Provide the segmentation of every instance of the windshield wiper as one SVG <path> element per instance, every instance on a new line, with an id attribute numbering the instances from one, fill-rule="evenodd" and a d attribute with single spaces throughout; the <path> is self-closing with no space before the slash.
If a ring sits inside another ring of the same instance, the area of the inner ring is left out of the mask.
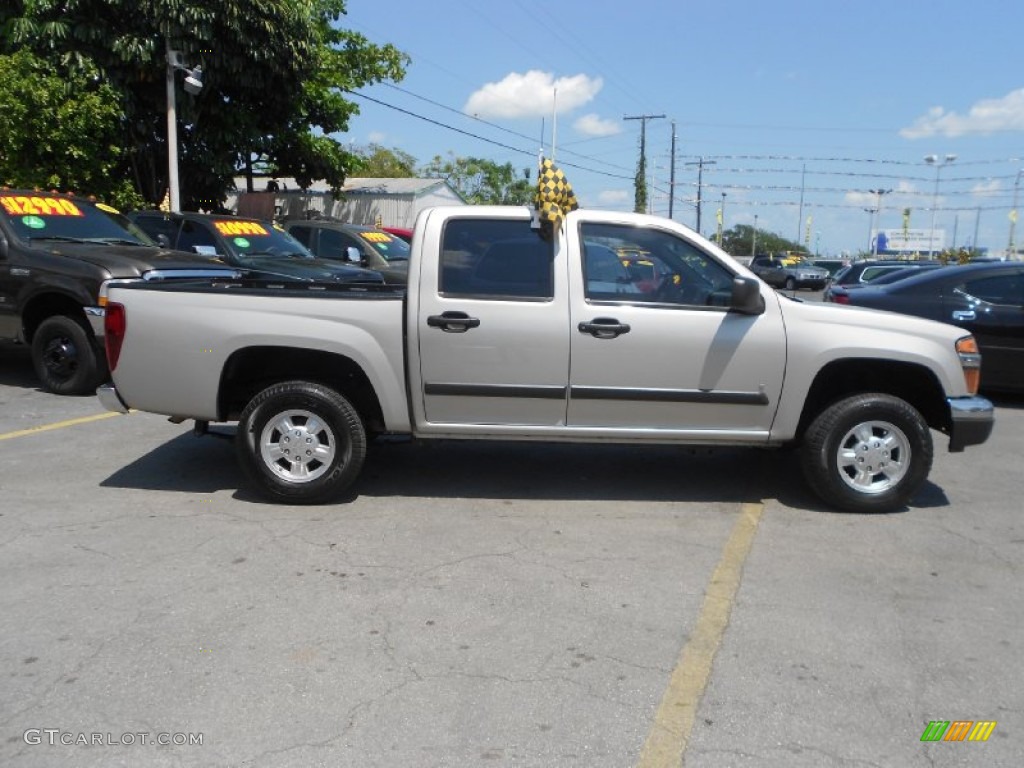
<path id="1" fill-rule="evenodd" d="M 45 236 L 30 236 L 26 239 L 30 241 L 57 241 L 62 242 L 85 243 L 89 242 L 89 240 L 84 238 L 79 238 L 67 236 L 51 235 L 47 235 Z"/>
<path id="2" fill-rule="evenodd" d="M 96 242 L 111 245 L 125 245 L 149 247 L 154 247 L 149 244 L 133 239 L 113 237 L 104 237 L 102 238 L 90 238 L 89 242 Z"/>

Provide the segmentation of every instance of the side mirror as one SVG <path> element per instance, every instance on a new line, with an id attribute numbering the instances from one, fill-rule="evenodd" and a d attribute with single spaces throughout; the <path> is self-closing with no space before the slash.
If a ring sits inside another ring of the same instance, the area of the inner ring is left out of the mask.
<path id="1" fill-rule="evenodd" d="M 759 315 L 765 311 L 765 303 L 761 291 L 761 283 L 758 279 L 742 276 L 738 276 L 733 279 L 730 309 L 739 313 L 750 315 Z"/>
<path id="2" fill-rule="evenodd" d="M 346 258 L 348 262 L 362 266 L 366 266 L 367 262 L 363 257 L 359 249 L 353 246 L 350 246 L 345 249 Z"/>

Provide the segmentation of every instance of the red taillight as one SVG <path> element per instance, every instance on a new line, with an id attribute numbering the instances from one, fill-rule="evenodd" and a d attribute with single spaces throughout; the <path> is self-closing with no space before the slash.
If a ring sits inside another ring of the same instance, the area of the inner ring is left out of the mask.
<path id="1" fill-rule="evenodd" d="M 850 304 L 850 299 L 848 294 L 840 294 L 831 294 L 830 301 L 841 304 Z"/>
<path id="2" fill-rule="evenodd" d="M 104 331 L 104 340 L 109 371 L 113 371 L 117 365 L 126 329 L 126 317 L 124 305 L 110 301 L 105 308 Z"/>

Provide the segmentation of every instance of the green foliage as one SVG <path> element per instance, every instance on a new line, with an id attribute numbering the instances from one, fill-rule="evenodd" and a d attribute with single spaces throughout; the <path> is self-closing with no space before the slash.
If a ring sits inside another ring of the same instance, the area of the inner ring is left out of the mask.
<path id="1" fill-rule="evenodd" d="M 425 177 L 443 177 L 471 204 L 523 205 L 532 204 L 535 190 L 530 180 L 530 169 L 523 169 L 521 178 L 517 177 L 511 162 L 501 165 L 489 160 L 478 158 L 459 158 L 450 155 L 447 161 L 437 156 L 421 170 Z"/>
<path id="2" fill-rule="evenodd" d="M 364 36 L 335 27 L 345 10 L 345 0 L 146 0 L 20 0 L 21 9 L 0 13 L 0 49 L 28 48 L 55 68 L 69 73 L 93 71 L 116 92 L 122 110 L 119 143 L 127 152 L 120 176 L 131 180 L 151 205 L 161 201 L 167 188 L 166 97 L 167 48 L 180 51 L 187 66 L 202 66 L 204 88 L 195 98 L 183 93 L 181 72 L 175 74 L 181 196 L 184 209 L 206 206 L 223 198 L 237 171 L 259 165 L 276 175 L 294 176 L 302 183 L 322 178 L 337 189 L 357 160 L 329 135 L 344 131 L 357 106 L 343 97 L 345 91 L 385 79 L 401 80 L 408 58 L 390 45 L 373 45 Z"/>
<path id="3" fill-rule="evenodd" d="M 388 149 L 376 144 L 371 144 L 367 150 L 358 153 L 360 160 L 358 171 L 360 175 L 372 178 L 410 178 L 416 176 L 416 159 L 409 154 L 397 149 Z"/>
<path id="4" fill-rule="evenodd" d="M 134 207 L 141 202 L 130 181 L 116 173 L 124 164 L 127 153 L 119 143 L 122 115 L 117 92 L 86 69 L 63 75 L 25 49 L 9 55 L 0 55 L 0 184 L 15 187 L 65 190 L 89 193 L 108 203 L 121 207 Z"/>
<path id="5" fill-rule="evenodd" d="M 646 179 L 646 161 L 642 151 L 635 177 L 635 201 L 634 212 L 639 213 L 647 213 L 648 197 Z"/>
<path id="6" fill-rule="evenodd" d="M 729 255 L 744 257 L 749 257 L 753 254 L 755 230 L 751 225 L 739 224 L 723 232 L 722 239 L 722 247 Z M 799 243 L 787 239 L 773 232 L 758 228 L 756 232 L 756 253 L 806 252 L 805 248 Z"/>

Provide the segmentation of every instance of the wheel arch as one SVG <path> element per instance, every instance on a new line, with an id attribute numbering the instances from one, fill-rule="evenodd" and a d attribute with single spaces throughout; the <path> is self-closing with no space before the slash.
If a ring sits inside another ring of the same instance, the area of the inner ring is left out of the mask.
<path id="1" fill-rule="evenodd" d="M 30 344 L 39 326 L 48 318 L 59 315 L 69 316 L 81 322 L 91 339 L 96 341 L 81 301 L 68 294 L 53 291 L 36 294 L 26 301 L 21 310 L 21 325 L 25 343 Z"/>
<path id="2" fill-rule="evenodd" d="M 359 364 L 349 357 L 325 351 L 274 346 L 256 346 L 239 350 L 230 356 L 223 367 L 218 394 L 217 411 L 221 420 L 228 421 L 237 420 L 249 401 L 259 392 L 276 383 L 292 380 L 301 380 L 326 385 L 346 397 L 358 411 L 368 431 L 385 431 L 384 418 L 378 396 L 368 376 Z"/>
<path id="3" fill-rule="evenodd" d="M 892 395 L 909 403 L 921 414 L 932 429 L 948 433 L 951 426 L 943 388 L 933 371 L 923 365 L 908 362 L 862 358 L 851 358 L 833 361 L 820 370 L 809 387 L 800 416 L 796 438 L 801 439 L 810 423 L 828 406 L 844 397 L 872 392 Z"/>

